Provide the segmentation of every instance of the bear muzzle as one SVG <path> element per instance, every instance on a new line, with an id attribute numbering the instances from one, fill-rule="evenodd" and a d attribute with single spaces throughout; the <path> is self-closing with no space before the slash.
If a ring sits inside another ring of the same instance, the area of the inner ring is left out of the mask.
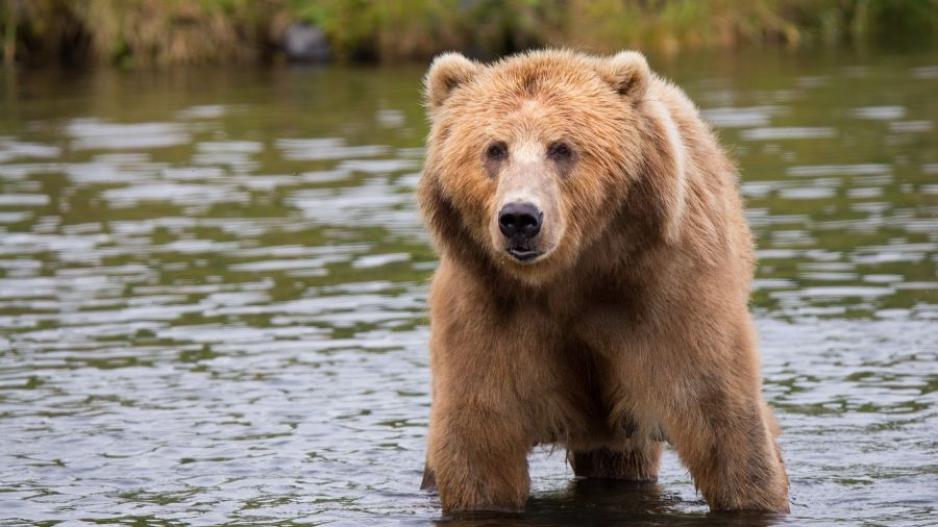
<path id="1" fill-rule="evenodd" d="M 537 247 L 535 242 L 541 231 L 544 213 L 537 206 L 529 202 L 513 202 L 505 205 L 499 213 L 498 220 L 499 229 L 506 241 L 506 251 L 513 257 L 519 261 L 524 262 L 532 260 L 543 253 Z"/>

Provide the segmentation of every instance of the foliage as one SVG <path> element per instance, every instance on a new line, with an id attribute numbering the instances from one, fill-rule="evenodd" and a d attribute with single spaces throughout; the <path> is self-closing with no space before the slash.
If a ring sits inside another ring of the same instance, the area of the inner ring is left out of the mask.
<path id="1" fill-rule="evenodd" d="M 325 32 L 337 60 L 397 61 L 427 57 L 446 49 L 459 49 L 475 56 L 488 57 L 536 46 L 573 46 L 604 53 L 630 46 L 672 53 L 703 47 L 733 48 L 748 45 L 779 45 L 788 46 L 881 43 L 892 45 L 930 45 L 938 34 L 938 0 L 395 0 L 0 0 L 0 17 L 5 55 L 30 62 L 106 62 L 124 66 L 143 64 L 175 64 L 276 59 L 283 34 L 292 22 L 313 23 Z"/>

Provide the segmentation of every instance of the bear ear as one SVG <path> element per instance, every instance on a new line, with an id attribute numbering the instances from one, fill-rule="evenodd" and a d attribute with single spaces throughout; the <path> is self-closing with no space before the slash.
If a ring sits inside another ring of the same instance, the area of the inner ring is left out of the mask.
<path id="1" fill-rule="evenodd" d="M 643 98 L 649 85 L 651 73 L 647 62 L 643 54 L 633 51 L 623 51 L 607 59 L 601 59 L 597 68 L 600 77 L 609 84 L 621 95 L 637 100 Z"/>
<path id="2" fill-rule="evenodd" d="M 468 59 L 459 53 L 451 52 L 440 55 L 434 59 L 425 78 L 425 89 L 427 104 L 431 112 L 439 108 L 457 87 L 471 80 L 480 69 L 481 65 Z"/>

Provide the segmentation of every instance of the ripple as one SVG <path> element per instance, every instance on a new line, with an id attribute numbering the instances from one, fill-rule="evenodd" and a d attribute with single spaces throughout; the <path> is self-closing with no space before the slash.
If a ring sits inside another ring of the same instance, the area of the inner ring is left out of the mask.
<path id="1" fill-rule="evenodd" d="M 916 120 L 912 121 L 901 121 L 891 122 L 889 125 L 891 131 L 897 133 L 924 133 L 929 132 L 933 129 L 933 125 L 932 121 L 922 120 Z"/>
<path id="2" fill-rule="evenodd" d="M 831 138 L 835 137 L 837 133 L 835 129 L 827 127 L 763 127 L 759 128 L 752 128 L 741 131 L 741 136 L 744 140 L 753 141 L 765 141 L 795 139 L 808 139 Z"/>
<path id="3" fill-rule="evenodd" d="M 906 109 L 901 106 L 868 106 L 851 109 L 849 114 L 856 118 L 865 119 L 887 121 L 895 120 L 904 118 L 906 114 Z"/>
<path id="4" fill-rule="evenodd" d="M 806 199 L 827 199 L 833 197 L 835 194 L 835 189 L 814 187 L 794 187 L 790 188 L 782 189 L 779 192 L 779 196 L 784 198 L 801 200 Z"/>
<path id="5" fill-rule="evenodd" d="M 131 206 L 143 201 L 164 201 L 179 204 L 203 204 L 213 202 L 230 202 L 245 201 L 249 199 L 247 194 L 229 188 L 204 185 L 168 183 L 146 183 L 114 189 L 110 189 L 102 192 L 102 197 L 117 206 Z"/>
<path id="6" fill-rule="evenodd" d="M 0 163 L 4 163 L 11 160 L 27 158 L 55 159 L 61 154 L 61 149 L 55 146 L 11 140 L 10 138 L 0 137 Z"/>
<path id="7" fill-rule="evenodd" d="M 0 206 L 10 207 L 11 206 L 40 206 L 47 205 L 50 201 L 49 196 L 42 194 L 0 194 Z"/>
<path id="8" fill-rule="evenodd" d="M 382 155 L 388 152 L 388 147 L 377 145 L 353 146 L 345 146 L 343 139 L 333 138 L 324 139 L 277 139 L 276 146 L 281 149 L 285 158 L 292 160 L 338 160 L 357 157 L 374 156 Z"/>
<path id="9" fill-rule="evenodd" d="M 184 144 L 188 142 L 190 138 L 184 127 L 177 123 L 137 123 L 125 124 L 109 123 L 95 119 L 79 119 L 70 123 L 67 128 L 67 132 L 71 139 L 70 148 L 77 150 L 100 150 L 154 148 L 162 148 Z"/>
<path id="10" fill-rule="evenodd" d="M 772 116 L 779 113 L 779 108 L 774 106 L 756 106 L 741 108 L 727 107 L 703 109 L 701 112 L 704 118 L 717 128 L 740 128 L 763 127 L 768 125 Z"/>
<path id="11" fill-rule="evenodd" d="M 879 164 L 858 164 L 854 165 L 826 165 L 792 166 L 787 168 L 786 173 L 791 176 L 808 177 L 813 177 L 843 175 L 851 176 L 870 175 L 879 175 L 890 174 L 892 169 L 889 165 Z"/>

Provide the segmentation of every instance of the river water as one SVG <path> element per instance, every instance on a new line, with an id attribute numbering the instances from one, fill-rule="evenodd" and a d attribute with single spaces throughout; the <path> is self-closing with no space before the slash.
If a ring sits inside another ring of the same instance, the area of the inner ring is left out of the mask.
<path id="1" fill-rule="evenodd" d="M 0 525 L 262 525 L 421 525 L 439 521 L 454 525 L 937 525 L 938 506 L 938 55 L 749 52 L 734 56 L 698 56 L 651 63 L 692 95 L 742 167 L 742 188 L 760 256 L 753 306 L 761 333 L 766 397 L 777 410 L 791 481 L 792 513 L 781 516 L 711 516 L 673 452 L 666 453 L 660 484 L 653 488 L 574 481 L 560 451 L 536 450 L 531 457 L 533 496 L 524 515 L 442 519 L 436 497 L 419 491 L 429 404 L 426 295 L 435 261 L 413 200 L 427 127 L 419 101 L 420 69 L 224 69 L 133 72 L 0 72 Z"/>

